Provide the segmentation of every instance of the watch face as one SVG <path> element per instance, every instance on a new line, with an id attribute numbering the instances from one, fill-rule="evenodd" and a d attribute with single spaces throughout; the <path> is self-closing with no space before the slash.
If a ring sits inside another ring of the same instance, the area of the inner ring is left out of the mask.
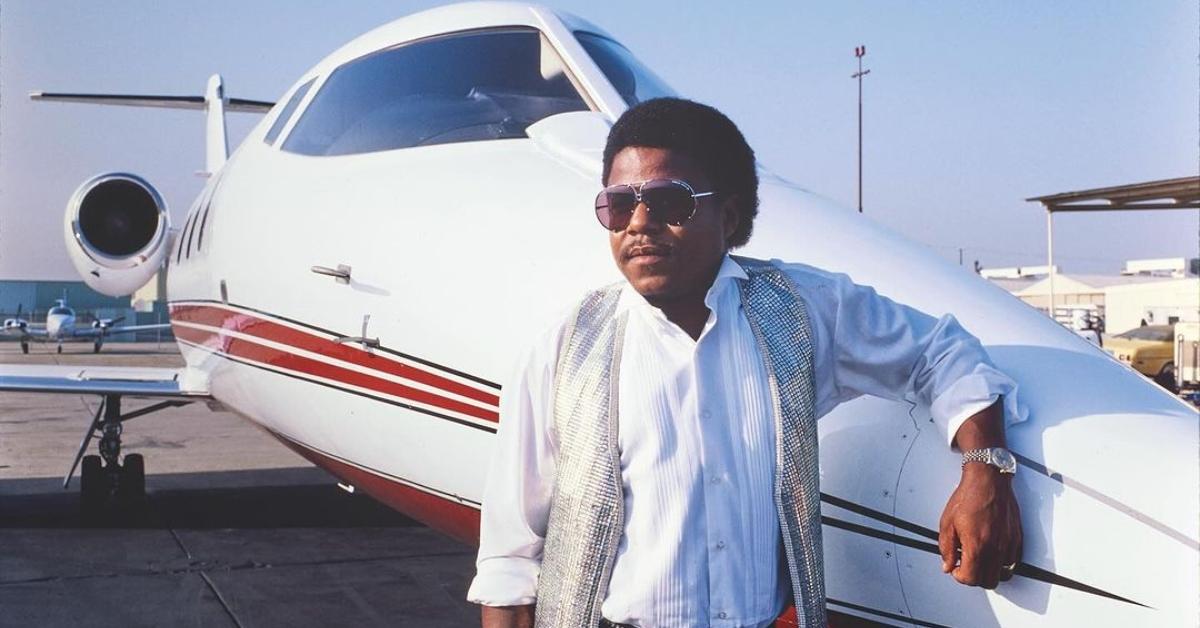
<path id="1" fill-rule="evenodd" d="M 992 448 L 991 455 L 993 461 L 1002 471 L 1010 473 L 1015 472 L 1016 466 L 1016 462 L 1015 458 L 1008 450 L 1001 448 Z"/>

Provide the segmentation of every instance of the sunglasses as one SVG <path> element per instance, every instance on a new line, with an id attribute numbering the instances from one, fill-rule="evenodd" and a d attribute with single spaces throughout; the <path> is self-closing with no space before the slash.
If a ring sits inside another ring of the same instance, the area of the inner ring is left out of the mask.
<path id="1" fill-rule="evenodd" d="M 697 199 L 717 194 L 713 191 L 698 193 L 686 182 L 672 179 L 654 179 L 635 184 L 619 184 L 604 188 L 596 197 L 595 210 L 599 222 L 609 231 L 623 231 L 629 224 L 638 204 L 644 203 L 651 216 L 669 225 L 679 226 L 693 217 L 698 205 Z"/>

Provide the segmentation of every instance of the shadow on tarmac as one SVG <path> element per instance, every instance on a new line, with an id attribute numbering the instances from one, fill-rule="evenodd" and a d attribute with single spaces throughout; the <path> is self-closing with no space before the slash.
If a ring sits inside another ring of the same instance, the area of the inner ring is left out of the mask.
<path id="1" fill-rule="evenodd" d="M 76 477 L 69 489 L 62 489 L 60 479 L 0 480 L 0 528 L 67 528 L 90 527 L 146 528 L 179 527 L 194 529 L 235 528 L 315 528 L 412 527 L 422 525 L 362 494 L 350 494 L 338 488 L 330 476 L 316 469 L 301 468 L 147 476 L 147 498 L 127 503 L 114 502 L 97 516 L 85 518 L 81 512 Z"/>
<path id="2" fill-rule="evenodd" d="M 474 569 L 474 549 L 449 539 L 359 494 L 345 493 L 319 468 L 147 475 L 147 498 L 124 509 L 111 509 L 94 522 L 80 516 L 78 486 L 63 491 L 60 478 L 0 479 L 0 618 L 0 627 L 40 625 L 139 626 L 328 626 L 335 625 L 444 627 L 478 625 L 478 608 L 464 600 Z"/>

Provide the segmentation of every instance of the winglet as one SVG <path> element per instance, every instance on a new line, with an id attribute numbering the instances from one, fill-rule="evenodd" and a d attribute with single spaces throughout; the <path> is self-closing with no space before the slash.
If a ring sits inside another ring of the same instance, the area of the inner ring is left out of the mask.
<path id="1" fill-rule="evenodd" d="M 206 121 L 206 170 L 211 175 L 216 174 L 224 164 L 228 156 L 228 144 L 225 117 L 225 109 L 226 101 L 223 80 L 220 74 L 213 74 L 208 80 L 205 97 Z"/>

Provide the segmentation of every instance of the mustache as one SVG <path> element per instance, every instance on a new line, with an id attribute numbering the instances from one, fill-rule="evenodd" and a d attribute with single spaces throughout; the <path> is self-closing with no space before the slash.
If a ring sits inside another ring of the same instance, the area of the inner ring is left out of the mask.
<path id="1" fill-rule="evenodd" d="M 626 260 L 639 256 L 644 255 L 669 256 L 673 251 L 674 247 L 667 243 L 657 241 L 647 238 L 643 238 L 629 242 L 622 248 L 621 253 L 622 258 Z"/>

